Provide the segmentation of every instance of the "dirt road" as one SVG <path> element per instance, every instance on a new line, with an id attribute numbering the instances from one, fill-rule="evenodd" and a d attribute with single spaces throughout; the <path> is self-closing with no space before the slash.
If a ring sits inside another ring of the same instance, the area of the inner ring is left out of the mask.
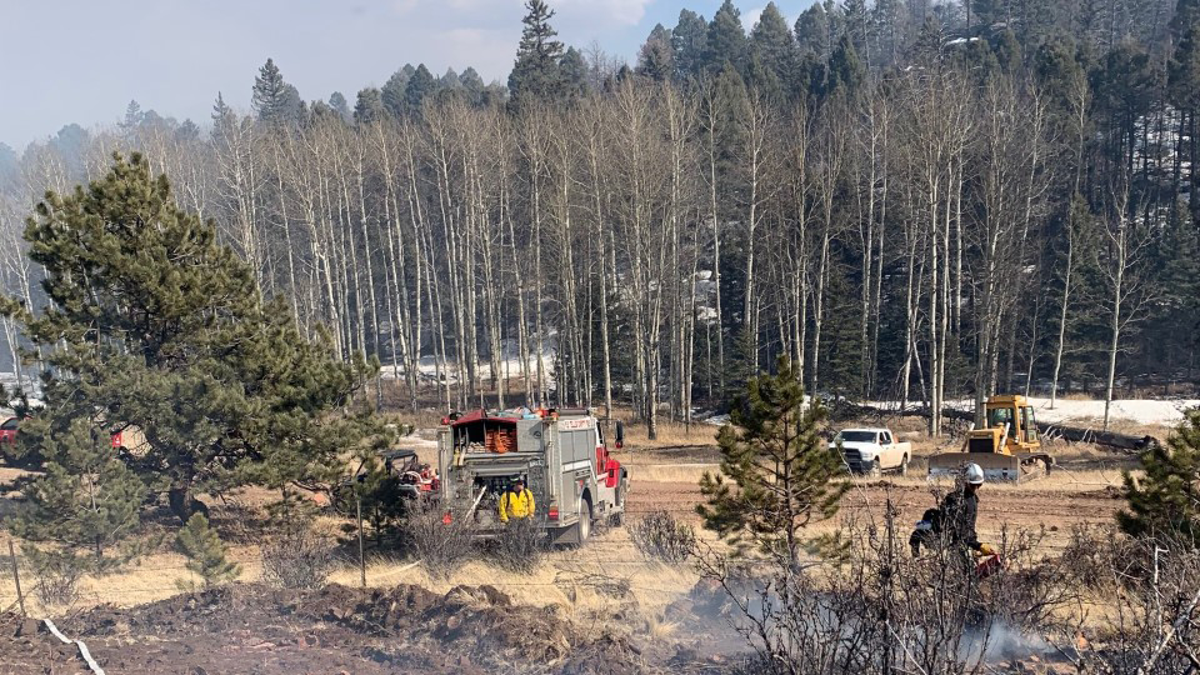
<path id="1" fill-rule="evenodd" d="M 1102 475 L 1090 472 L 1086 474 L 1067 474 L 1024 485 L 1010 486 L 985 486 L 981 492 L 978 525 L 979 536 L 986 541 L 1000 541 L 1006 526 L 1010 531 L 1023 530 L 1042 532 L 1041 546 L 1050 555 L 1069 541 L 1072 528 L 1076 526 L 1109 526 L 1113 524 L 1115 513 L 1125 505 L 1115 484 L 1120 475 L 1112 471 Z M 899 511 L 899 521 L 906 529 L 918 520 L 926 509 L 936 504 L 935 489 L 921 478 L 898 478 L 876 480 L 854 479 L 852 488 L 843 499 L 840 511 L 833 524 L 824 524 L 818 530 L 852 522 L 881 522 L 889 498 Z M 700 523 L 694 507 L 704 500 L 696 480 L 677 480 L 636 482 L 629 494 L 629 516 L 634 519 L 654 510 L 665 510 L 675 516 Z M 671 472 L 659 469 L 658 473 L 670 476 Z M 681 477 L 684 472 L 677 470 L 675 474 Z"/>

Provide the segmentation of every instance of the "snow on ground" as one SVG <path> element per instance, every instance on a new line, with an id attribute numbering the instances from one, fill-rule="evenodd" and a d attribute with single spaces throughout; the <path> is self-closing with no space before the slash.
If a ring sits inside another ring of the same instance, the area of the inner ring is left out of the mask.
<path id="1" fill-rule="evenodd" d="M 1119 399 L 1112 402 L 1110 416 L 1112 421 L 1125 421 L 1148 425 L 1175 425 L 1182 421 L 1187 410 L 1200 406 L 1200 400 L 1192 399 L 1159 400 L 1153 399 Z M 1105 403 L 1102 399 L 1092 400 L 1058 399 L 1051 410 L 1049 398 L 1029 397 L 1029 401 L 1035 406 L 1037 418 L 1040 422 L 1090 422 L 1103 420 Z M 968 411 L 974 409 L 974 402 L 971 398 L 947 401 L 947 407 Z M 891 410 L 899 409 L 898 401 L 872 401 L 865 404 L 875 407 Z M 910 408 L 920 408 L 920 403 L 910 403 Z"/>
<path id="2" fill-rule="evenodd" d="M 1200 400 L 1193 399 L 1171 400 L 1129 399 L 1113 401 L 1110 410 L 1111 420 L 1125 420 L 1143 424 L 1175 425 L 1182 421 L 1187 410 L 1200 406 Z M 1049 398 L 1030 398 L 1031 402 L 1035 405 L 1038 419 L 1042 421 L 1057 422 L 1088 420 L 1104 420 L 1104 400 L 1056 400 L 1054 409 L 1049 408 Z"/>
<path id="3" fill-rule="evenodd" d="M 515 383 L 521 376 L 521 357 L 517 340 L 509 339 L 503 341 L 499 363 L 500 375 Z M 557 348 L 557 335 L 552 331 L 544 341 L 541 359 L 546 385 L 552 387 L 554 383 L 554 370 Z M 423 382 L 439 382 L 439 366 L 437 358 L 431 355 L 425 355 L 420 358 L 417 369 Z M 442 377 L 448 379 L 451 384 L 458 384 L 457 362 L 451 357 L 440 368 Z M 404 371 L 401 366 L 386 363 L 381 366 L 380 377 L 387 379 L 402 379 Z M 527 367 L 531 377 L 536 377 L 538 357 L 535 353 L 536 344 L 532 339 L 528 346 L 530 353 Z M 490 377 L 491 361 L 485 357 L 476 364 L 478 372 L 484 377 Z"/>

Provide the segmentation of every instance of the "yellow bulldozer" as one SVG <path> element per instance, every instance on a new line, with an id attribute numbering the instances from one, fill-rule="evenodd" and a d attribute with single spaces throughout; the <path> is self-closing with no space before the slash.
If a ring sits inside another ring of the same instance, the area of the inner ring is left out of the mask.
<path id="1" fill-rule="evenodd" d="M 995 395 L 985 402 L 985 425 L 980 428 L 972 428 L 968 433 L 961 451 L 937 454 L 929 458 L 929 478 L 955 477 L 966 463 L 976 463 L 982 468 L 988 481 L 1019 482 L 1038 478 L 1049 473 L 1054 463 L 1053 457 L 1043 452 L 1033 407 L 1022 395 Z"/>

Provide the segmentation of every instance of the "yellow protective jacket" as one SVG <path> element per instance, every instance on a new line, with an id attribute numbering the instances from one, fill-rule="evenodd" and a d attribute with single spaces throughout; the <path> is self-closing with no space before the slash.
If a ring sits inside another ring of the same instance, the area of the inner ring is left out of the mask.
<path id="1" fill-rule="evenodd" d="M 501 496 L 499 504 L 499 514 L 501 522 L 508 522 L 510 517 L 519 519 L 528 518 L 534 515 L 536 506 L 533 493 L 526 488 L 519 493 L 507 491 Z"/>

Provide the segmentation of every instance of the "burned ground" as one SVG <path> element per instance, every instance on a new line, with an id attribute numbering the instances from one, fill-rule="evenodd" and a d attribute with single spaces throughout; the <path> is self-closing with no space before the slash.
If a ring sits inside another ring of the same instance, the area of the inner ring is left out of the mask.
<path id="1" fill-rule="evenodd" d="M 131 674 L 172 673 L 388 673 L 418 671 L 429 673 L 563 672 L 619 675 L 649 671 L 676 657 L 645 641 L 641 644 L 601 627 L 579 627 L 554 606 L 540 608 L 514 604 L 507 595 L 490 586 L 457 587 L 442 595 L 409 584 L 387 589 L 355 589 L 335 584 L 312 592 L 279 591 L 257 584 L 236 584 L 127 609 L 103 605 L 60 621 L 62 632 L 85 642 L 100 665 L 110 672 Z M 11 613 L 0 618 L 0 660 L 6 672 L 76 673 L 85 669 L 75 650 L 43 630 Z M 675 663 L 696 673 L 706 669 L 699 661 L 689 663 L 686 655 Z"/>

